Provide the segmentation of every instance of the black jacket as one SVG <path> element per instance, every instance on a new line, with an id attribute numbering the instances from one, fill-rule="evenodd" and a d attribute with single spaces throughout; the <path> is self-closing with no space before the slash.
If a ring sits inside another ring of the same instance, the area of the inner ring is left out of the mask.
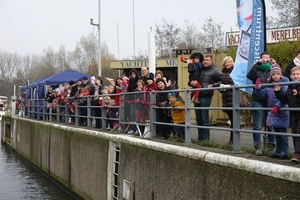
<path id="1" fill-rule="evenodd" d="M 232 102 L 232 98 L 233 94 L 232 93 L 232 89 L 228 89 L 224 91 L 221 91 L 222 95 L 223 108 L 224 107 L 232 107 L 233 103 Z M 230 76 L 231 71 L 232 73 L 233 67 L 232 67 L 228 69 L 227 68 L 223 68 L 222 73 L 223 73 L 223 77 L 222 84 L 229 85 L 234 85 L 234 83 Z"/>
<path id="2" fill-rule="evenodd" d="M 207 67 L 203 67 L 203 69 L 200 75 L 198 80 L 201 85 L 202 88 L 208 88 L 208 85 L 213 84 L 214 87 L 219 87 L 223 79 L 223 75 L 221 71 L 213 64 L 211 66 Z M 200 97 L 205 97 L 210 98 L 213 96 L 214 92 L 214 90 L 204 90 L 200 92 Z"/>
<path id="3" fill-rule="evenodd" d="M 268 83 L 268 80 L 267 80 L 270 76 L 270 70 L 269 70 L 266 72 L 262 71 L 260 68 L 261 63 L 259 62 L 258 62 L 254 64 L 247 74 L 247 78 L 252 81 L 253 84 L 255 84 L 258 77 L 259 78 L 261 79 L 261 84 Z M 255 88 L 253 88 L 252 96 L 252 100 L 256 100 L 267 101 L 267 97 L 261 99 L 256 95 Z"/>
<path id="4" fill-rule="evenodd" d="M 131 69 L 130 73 L 129 74 L 129 83 L 127 91 L 130 92 L 134 92 L 137 87 L 137 85 L 136 85 L 138 80 L 140 80 L 140 76 L 139 78 L 138 73 L 136 69 Z M 131 74 L 134 73 L 136 74 L 136 77 L 134 78 L 132 78 Z"/>

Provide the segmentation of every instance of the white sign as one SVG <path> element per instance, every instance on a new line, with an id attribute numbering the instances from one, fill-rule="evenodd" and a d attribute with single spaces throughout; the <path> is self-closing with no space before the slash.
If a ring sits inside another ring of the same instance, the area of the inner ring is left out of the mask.
<path id="1" fill-rule="evenodd" d="M 267 29 L 266 34 L 267 43 L 276 43 L 280 41 L 297 41 L 300 36 L 300 26 L 295 27 L 278 28 L 278 29 L 273 28 L 271 29 Z M 240 31 L 234 31 L 232 32 L 226 32 L 226 46 L 236 46 L 239 44 L 240 40 Z"/>

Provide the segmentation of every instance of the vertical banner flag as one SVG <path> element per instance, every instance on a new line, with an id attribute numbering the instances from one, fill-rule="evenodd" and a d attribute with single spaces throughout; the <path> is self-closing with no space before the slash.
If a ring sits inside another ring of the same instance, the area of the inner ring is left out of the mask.
<path id="1" fill-rule="evenodd" d="M 246 78 L 247 73 L 251 68 L 253 64 L 257 62 L 260 58 L 260 54 L 265 51 L 266 43 L 265 45 L 266 40 L 265 13 L 265 5 L 264 0 L 236 0 L 237 12 L 237 18 L 240 31 L 240 39 L 239 44 L 237 50 L 234 69 L 230 75 L 235 84 L 240 86 L 244 85 L 253 84 L 250 80 Z M 241 89 L 250 94 L 252 93 L 252 88 Z"/>

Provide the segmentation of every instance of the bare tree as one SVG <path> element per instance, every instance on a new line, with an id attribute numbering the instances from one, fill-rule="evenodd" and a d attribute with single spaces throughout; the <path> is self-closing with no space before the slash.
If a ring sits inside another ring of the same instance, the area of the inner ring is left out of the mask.
<path id="1" fill-rule="evenodd" d="M 57 68 L 59 72 L 66 71 L 64 70 L 70 69 L 70 65 L 68 60 L 68 56 L 65 46 L 61 45 L 58 52 L 56 53 L 57 63 Z"/>
<path id="2" fill-rule="evenodd" d="M 276 10 L 278 14 L 277 18 L 272 17 L 268 17 L 267 19 L 267 23 L 268 27 L 276 27 L 295 26 L 299 26 L 300 24 L 300 14 L 299 16 L 300 10 L 300 1 L 298 0 L 269 0 L 272 4 L 272 10 Z"/>
<path id="3" fill-rule="evenodd" d="M 182 30 L 172 21 L 168 21 L 165 19 L 163 19 L 163 24 L 161 25 L 156 24 L 156 32 L 155 36 L 157 53 L 159 56 L 160 57 L 169 57 L 173 49 L 176 49 L 178 45 L 180 42 L 181 36 L 181 32 Z"/>
<path id="4" fill-rule="evenodd" d="M 202 27 L 204 39 L 205 43 L 204 43 L 206 47 L 209 47 L 213 49 L 211 50 L 221 50 L 225 49 L 224 38 L 224 32 L 222 29 L 222 24 L 218 24 L 214 22 L 211 16 L 209 16 L 209 18 L 205 20 L 205 22 Z"/>
<path id="5" fill-rule="evenodd" d="M 71 67 L 77 69 L 82 72 L 87 72 L 91 65 L 95 65 L 95 61 L 97 63 L 98 56 L 97 52 L 97 40 L 94 35 L 91 33 L 86 37 L 81 36 L 80 40 L 77 44 L 74 51 L 71 52 L 70 56 L 72 61 L 71 63 L 73 67 Z"/>

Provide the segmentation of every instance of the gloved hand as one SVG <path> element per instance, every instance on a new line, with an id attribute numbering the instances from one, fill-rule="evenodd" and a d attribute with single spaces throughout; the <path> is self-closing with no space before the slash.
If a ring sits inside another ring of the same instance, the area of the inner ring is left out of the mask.
<path id="1" fill-rule="evenodd" d="M 276 114 L 278 112 L 279 108 L 278 106 L 274 106 L 271 110 L 272 115 L 273 114 Z"/>
<path id="2" fill-rule="evenodd" d="M 259 78 L 257 78 L 255 86 L 255 88 L 260 88 L 261 86 L 261 79 Z"/>

